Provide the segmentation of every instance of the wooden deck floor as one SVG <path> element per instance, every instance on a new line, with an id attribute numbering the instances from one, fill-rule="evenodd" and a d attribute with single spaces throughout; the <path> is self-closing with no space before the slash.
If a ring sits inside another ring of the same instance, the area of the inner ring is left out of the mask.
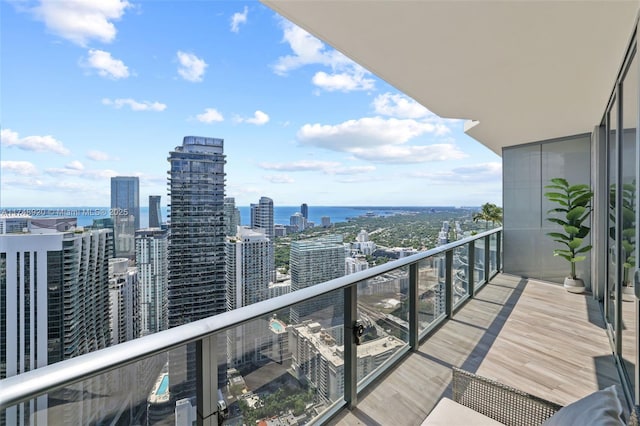
<path id="1" fill-rule="evenodd" d="M 343 412 L 331 423 L 341 425 L 419 425 L 443 395 L 450 397 L 451 366 L 456 366 L 499 381 L 525 391 L 565 405 L 594 391 L 619 382 L 599 306 L 590 296 L 567 293 L 561 286 L 499 274 L 446 323 L 421 345 L 420 349 L 406 357 L 393 369 L 375 383 L 361 396 L 355 410 Z"/>

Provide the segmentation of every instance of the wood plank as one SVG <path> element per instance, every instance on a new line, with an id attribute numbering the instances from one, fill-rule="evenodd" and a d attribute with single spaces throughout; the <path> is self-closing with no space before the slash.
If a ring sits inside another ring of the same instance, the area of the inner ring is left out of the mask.
<path id="1" fill-rule="evenodd" d="M 361 396 L 356 410 L 345 411 L 330 423 L 340 425 L 419 425 L 443 396 L 450 396 L 451 366 L 457 366 L 564 405 L 602 388 L 619 382 L 598 304 L 590 295 L 570 294 L 558 285 L 499 274 L 445 324 L 420 345 L 419 350 L 406 357 L 393 369 L 376 382 Z M 635 322 L 629 319 L 625 337 L 635 334 Z M 630 318 L 635 312 L 635 304 L 626 304 L 625 318 Z M 625 339 L 624 346 L 631 352 L 630 339 Z"/>

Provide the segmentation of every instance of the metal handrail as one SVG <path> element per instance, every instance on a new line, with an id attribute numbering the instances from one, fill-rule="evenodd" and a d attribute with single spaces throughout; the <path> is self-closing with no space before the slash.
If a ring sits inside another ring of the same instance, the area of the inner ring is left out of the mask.
<path id="1" fill-rule="evenodd" d="M 241 324 L 291 306 L 323 295 L 330 292 L 347 288 L 360 282 L 454 249 L 470 242 L 503 231 L 500 227 L 413 255 L 365 270 L 247 306 L 119 344 L 0 380 L 0 410 L 59 388 L 99 375 L 198 340 Z"/>

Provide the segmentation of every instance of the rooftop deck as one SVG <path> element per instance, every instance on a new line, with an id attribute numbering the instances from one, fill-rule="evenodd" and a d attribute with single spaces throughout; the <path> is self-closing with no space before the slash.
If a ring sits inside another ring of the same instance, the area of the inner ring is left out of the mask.
<path id="1" fill-rule="evenodd" d="M 455 366 L 479 374 L 564 405 L 604 387 L 619 383 L 618 377 L 599 305 L 591 296 L 568 293 L 560 286 L 539 281 L 499 274 L 453 315 L 453 320 L 447 322 L 420 345 L 419 350 L 412 353 L 383 376 L 359 397 L 358 405 L 354 410 L 341 412 L 331 423 L 341 425 L 419 425 L 442 397 L 451 397 L 451 367 Z"/>

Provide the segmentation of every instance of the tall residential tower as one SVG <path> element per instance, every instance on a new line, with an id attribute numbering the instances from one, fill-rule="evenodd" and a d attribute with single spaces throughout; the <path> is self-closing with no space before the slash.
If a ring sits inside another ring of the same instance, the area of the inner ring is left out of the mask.
<path id="1" fill-rule="evenodd" d="M 139 177 L 117 176 L 111 178 L 111 215 L 113 219 L 115 235 L 116 256 L 133 259 L 135 255 L 134 235 L 136 230 L 140 228 L 139 187 Z"/>

